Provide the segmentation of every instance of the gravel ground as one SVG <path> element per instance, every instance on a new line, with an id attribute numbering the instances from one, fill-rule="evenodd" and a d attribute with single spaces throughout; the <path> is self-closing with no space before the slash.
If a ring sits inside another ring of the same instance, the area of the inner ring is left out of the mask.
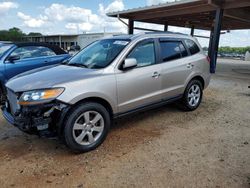
<path id="1" fill-rule="evenodd" d="M 95 151 L 78 155 L 73 154 L 57 140 L 49 140 L 27 135 L 6 123 L 7 122 L 0 117 L 0 187 L 130 187 L 232 187 L 250 188 L 250 89 L 246 88 L 250 85 L 250 63 L 235 61 L 221 60 L 218 66 L 218 73 L 212 77 L 211 84 L 204 94 L 204 101 L 198 110 L 188 113 L 178 110 L 174 104 L 127 118 L 116 122 L 104 144 Z"/>

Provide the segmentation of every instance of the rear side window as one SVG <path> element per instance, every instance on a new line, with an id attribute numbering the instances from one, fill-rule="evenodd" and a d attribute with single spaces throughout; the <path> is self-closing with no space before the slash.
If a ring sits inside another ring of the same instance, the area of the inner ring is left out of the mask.
<path id="1" fill-rule="evenodd" d="M 184 57 L 188 56 L 188 52 L 187 51 L 182 43 L 183 42 L 175 41 L 162 41 L 164 42 L 160 42 L 162 58 L 163 62 L 165 62 L 178 59 Z"/>
<path id="2" fill-rule="evenodd" d="M 185 40 L 185 42 L 187 46 L 188 47 L 191 54 L 192 55 L 200 52 L 200 50 L 198 46 L 194 41 L 190 40 Z"/>

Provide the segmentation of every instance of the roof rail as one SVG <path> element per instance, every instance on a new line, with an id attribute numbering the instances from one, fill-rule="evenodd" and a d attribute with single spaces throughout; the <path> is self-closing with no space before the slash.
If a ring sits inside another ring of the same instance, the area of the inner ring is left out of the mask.
<path id="1" fill-rule="evenodd" d="M 187 34 L 177 32 L 165 31 L 159 31 L 155 32 L 146 32 L 143 34 L 175 34 L 187 36 L 189 35 Z"/>

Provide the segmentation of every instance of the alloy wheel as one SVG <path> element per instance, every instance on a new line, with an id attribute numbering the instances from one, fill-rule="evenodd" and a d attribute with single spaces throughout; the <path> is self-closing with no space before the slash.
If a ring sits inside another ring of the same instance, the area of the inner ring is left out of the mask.
<path id="1" fill-rule="evenodd" d="M 201 90 L 199 86 L 200 85 L 195 84 L 191 86 L 188 92 L 188 102 L 190 106 L 194 107 L 198 105 L 201 97 Z"/>
<path id="2" fill-rule="evenodd" d="M 73 128 L 73 135 L 74 139 L 78 144 L 83 145 L 90 145 L 96 142 L 101 136 L 104 130 L 104 119 L 102 115 L 98 112 L 94 111 L 87 111 L 85 112 L 79 116 L 75 122 Z"/>

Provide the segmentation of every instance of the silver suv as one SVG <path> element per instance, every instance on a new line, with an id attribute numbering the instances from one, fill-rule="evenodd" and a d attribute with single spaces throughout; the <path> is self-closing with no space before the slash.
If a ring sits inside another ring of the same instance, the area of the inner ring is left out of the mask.
<path id="1" fill-rule="evenodd" d="M 11 123 L 27 133 L 38 134 L 42 136 L 51 136 L 55 134 L 63 139 L 68 147 L 77 152 L 86 152 L 94 149 L 102 143 L 107 135 L 113 120 L 117 118 L 174 101 L 178 101 L 185 110 L 191 111 L 196 109 L 201 103 L 203 91 L 209 84 L 210 78 L 209 60 L 196 40 L 190 36 L 174 33 L 144 33 L 146 34 L 118 36 L 94 42 L 69 60 L 61 65 L 37 69 L 20 75 L 7 82 L 7 104 L 2 108 L 4 117 Z"/>

